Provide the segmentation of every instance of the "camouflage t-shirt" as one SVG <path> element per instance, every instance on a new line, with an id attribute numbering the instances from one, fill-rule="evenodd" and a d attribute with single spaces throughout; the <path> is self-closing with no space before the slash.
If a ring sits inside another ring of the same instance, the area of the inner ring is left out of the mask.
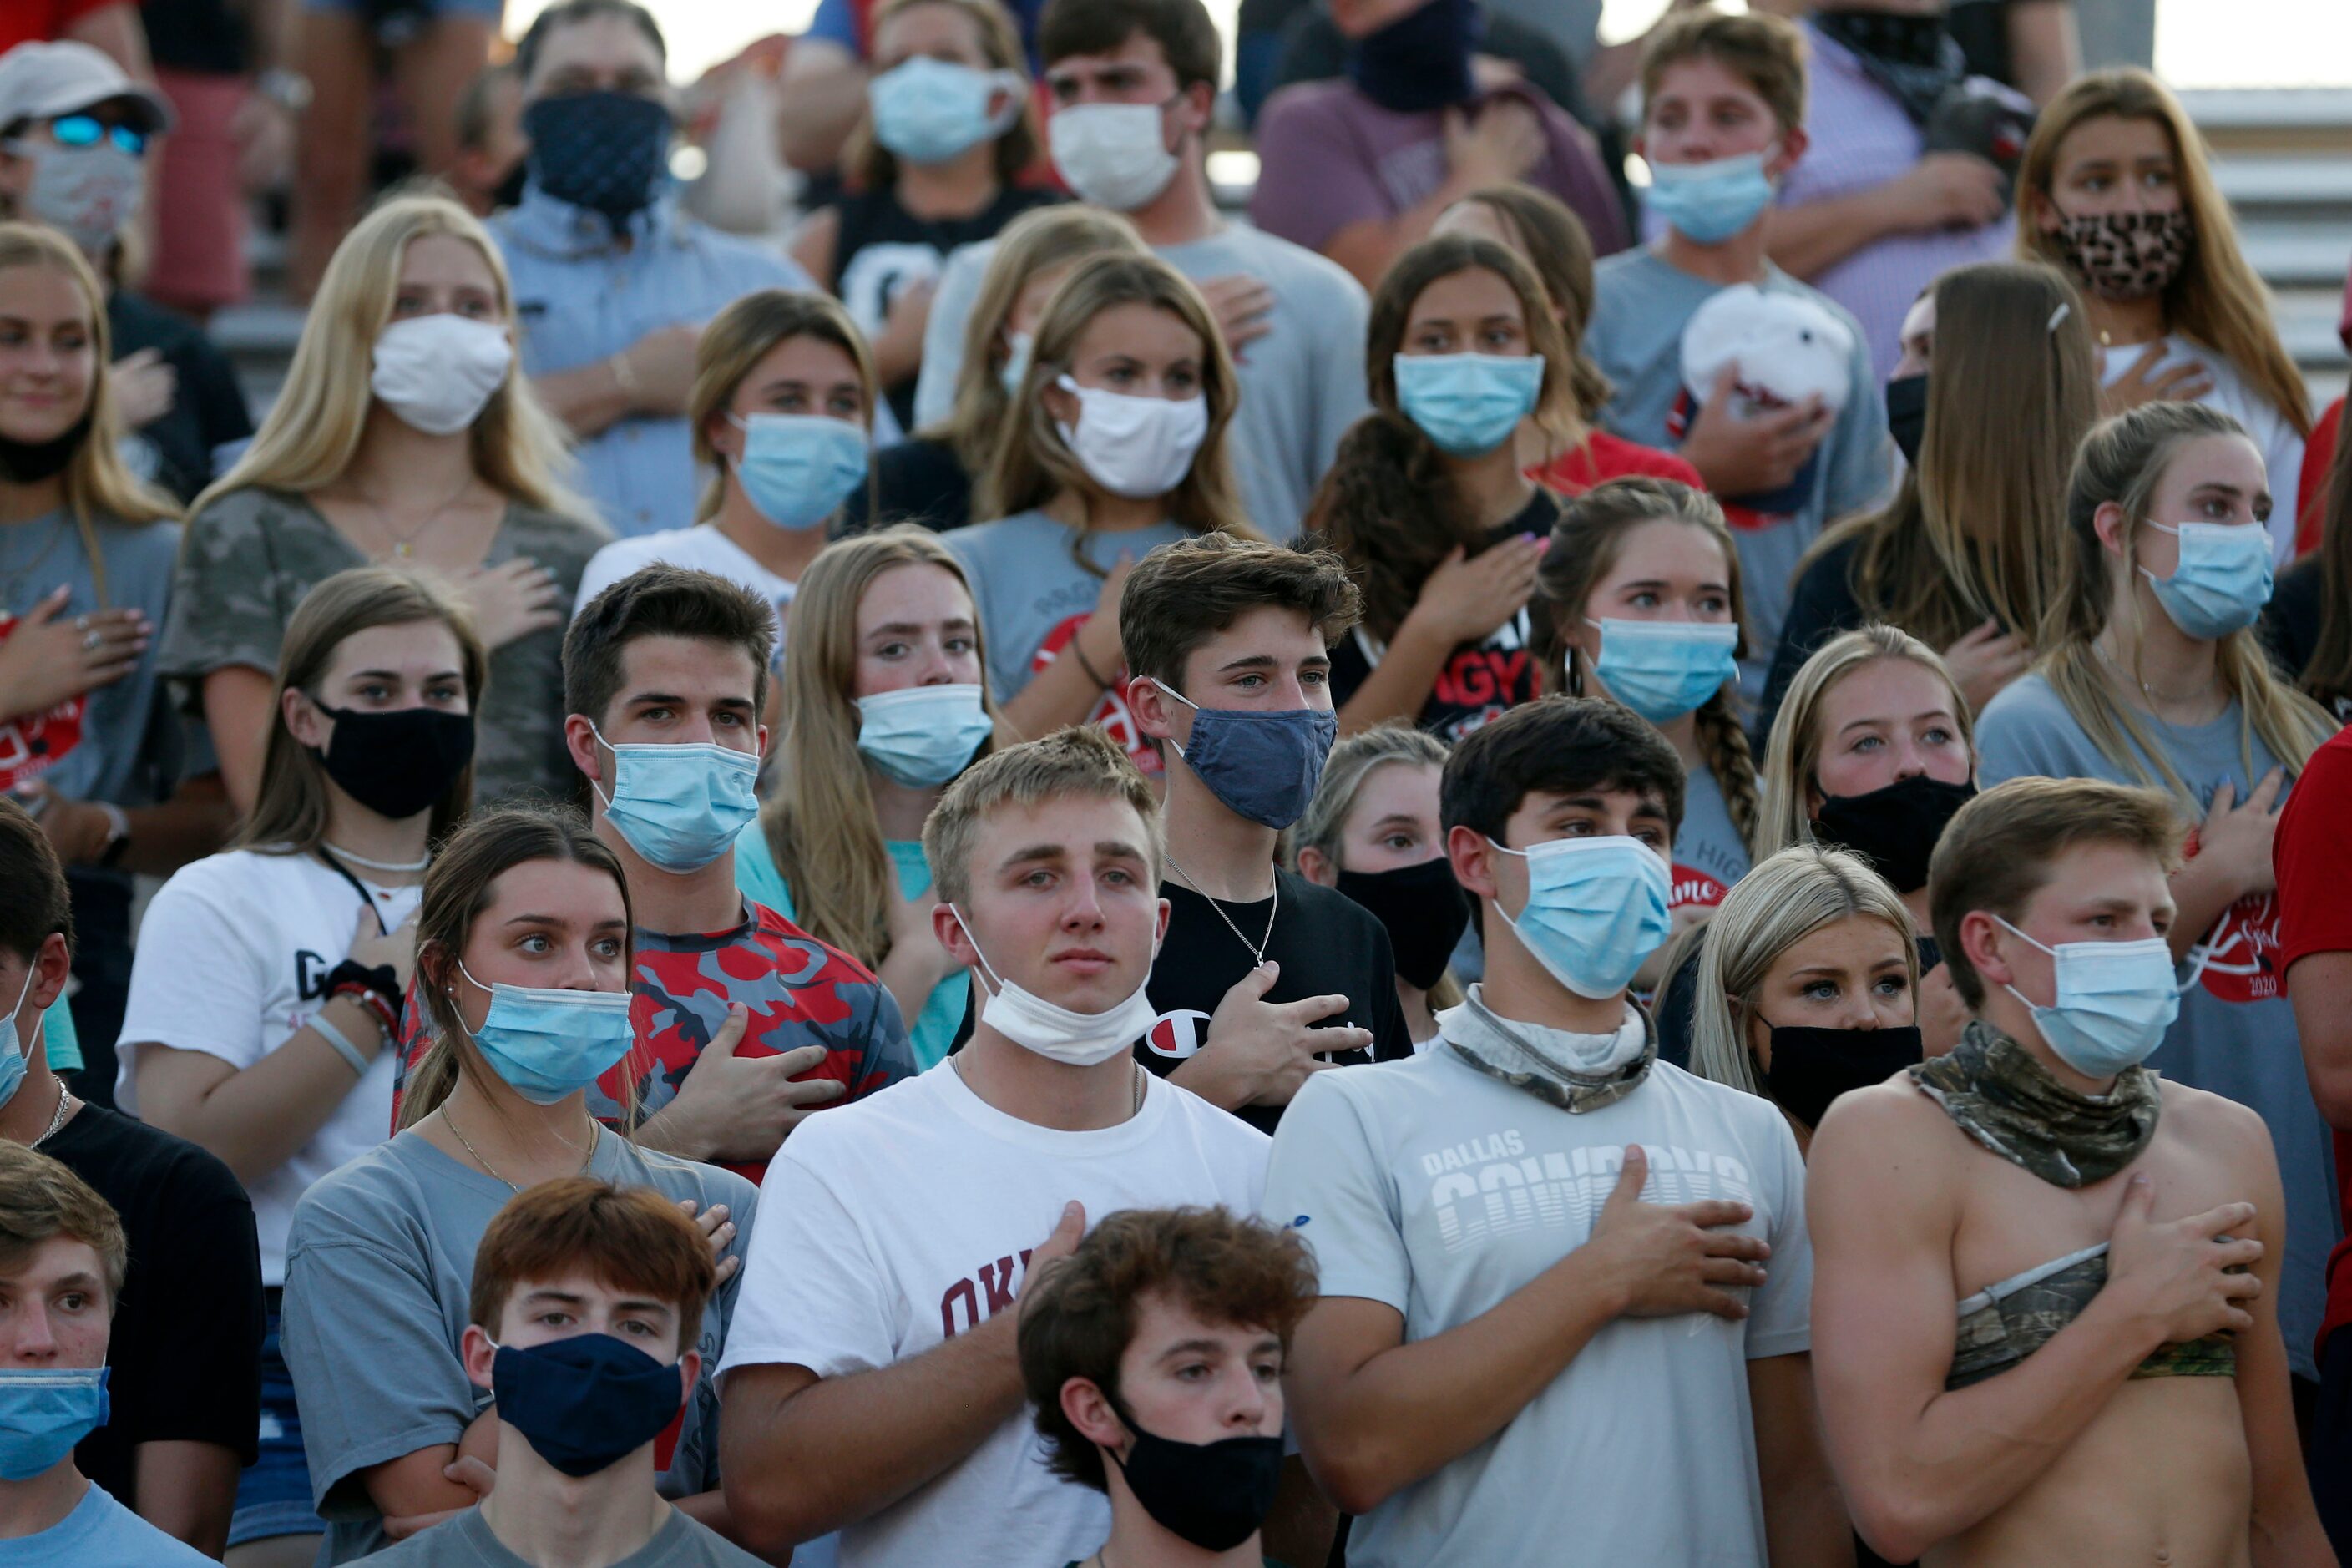
<path id="1" fill-rule="evenodd" d="M 288 622 L 306 593 L 329 575 L 371 563 L 302 496 L 244 489 L 205 507 L 187 525 L 160 648 L 160 671 L 183 686 L 189 710 L 201 714 L 201 679 L 215 669 L 240 665 L 274 673 Z M 499 647 L 489 657 L 488 686 L 477 727 L 476 803 L 488 805 L 533 793 L 568 800 L 578 778 L 562 740 L 562 623 Z M 560 605 L 570 605 L 587 562 L 612 536 L 593 521 L 510 504 L 484 563 L 489 567 L 527 557 L 552 574 Z"/>
<path id="2" fill-rule="evenodd" d="M 773 910 L 746 899 L 746 920 L 733 929 L 708 934 L 666 935 L 639 928 L 635 931 L 631 1018 L 636 1042 L 622 1063 L 605 1073 L 587 1097 L 590 1112 L 608 1123 L 620 1121 L 624 1075 L 635 1081 L 640 1121 L 667 1106 L 736 1002 L 746 1005 L 750 1022 L 736 1054 L 751 1058 L 778 1055 L 813 1044 L 825 1047 L 827 1058 L 794 1080 L 833 1079 L 845 1086 L 835 1106 L 850 1103 L 915 1073 L 913 1052 L 897 1004 L 886 987 L 857 960 L 810 935 Z M 399 1128 L 405 1082 L 431 1041 L 430 1026 L 413 990 L 406 1008 L 391 1124 Z M 768 1162 L 714 1162 L 757 1183 L 764 1178 Z"/>

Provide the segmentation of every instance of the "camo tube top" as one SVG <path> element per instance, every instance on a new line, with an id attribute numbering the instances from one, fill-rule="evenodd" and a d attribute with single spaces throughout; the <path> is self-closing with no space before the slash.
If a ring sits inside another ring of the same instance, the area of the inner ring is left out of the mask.
<path id="1" fill-rule="evenodd" d="M 1952 1366 L 1945 1383 L 1948 1390 L 1962 1388 L 1992 1377 L 2023 1361 L 2080 1315 L 2106 1282 L 2108 1244 L 2103 1242 L 2063 1256 L 1999 1282 L 1958 1302 L 1958 1333 Z M 2215 1334 L 2194 1341 L 2162 1345 L 2132 1373 L 2133 1379 L 2175 1376 L 2232 1376 L 2235 1370 L 2235 1346 L 2227 1335 Z"/>

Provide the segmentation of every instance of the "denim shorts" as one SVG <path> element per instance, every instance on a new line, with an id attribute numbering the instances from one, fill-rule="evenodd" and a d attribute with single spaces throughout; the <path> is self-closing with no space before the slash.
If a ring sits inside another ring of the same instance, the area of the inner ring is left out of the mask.
<path id="1" fill-rule="evenodd" d="M 310 1482 L 291 1379 L 280 1350 L 278 1291 L 271 1289 L 260 1363 L 260 1419 L 257 1459 L 240 1473 L 227 1545 L 282 1536 L 324 1533 L 328 1526 L 312 1507 Z"/>

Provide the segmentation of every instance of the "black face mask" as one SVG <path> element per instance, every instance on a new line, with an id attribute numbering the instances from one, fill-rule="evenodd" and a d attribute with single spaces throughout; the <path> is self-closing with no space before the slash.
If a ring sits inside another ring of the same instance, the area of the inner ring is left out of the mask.
<path id="1" fill-rule="evenodd" d="M 1921 1033 L 1916 1026 L 1858 1030 L 1832 1028 L 1770 1026 L 1771 1066 L 1763 1075 L 1769 1097 L 1784 1110 L 1809 1128 L 1817 1127 L 1833 1100 L 1848 1091 L 1883 1082 L 1895 1073 L 1925 1058 Z"/>
<path id="2" fill-rule="evenodd" d="M 1957 811 L 1978 793 L 1974 783 L 1952 784 L 1919 773 L 1860 796 L 1826 796 L 1812 818 L 1815 838 L 1863 856 L 1900 893 L 1915 892 L 1927 885 L 1930 857 L 1942 832 Z"/>
<path id="3" fill-rule="evenodd" d="M 1923 373 L 1892 379 L 1885 386 L 1885 400 L 1889 433 L 1909 466 L 1916 471 L 1923 439 L 1927 401 L 1927 374 Z"/>
<path id="4" fill-rule="evenodd" d="M 1240 1436 L 1198 1446 L 1160 1437 L 1141 1428 L 1114 1396 L 1110 1406 L 1135 1436 L 1126 1460 L 1114 1457 L 1138 1501 L 1157 1524 L 1203 1551 L 1226 1552 L 1242 1544 L 1259 1530 L 1275 1500 L 1284 1454 L 1281 1436 Z"/>
<path id="5" fill-rule="evenodd" d="M 41 442 L 25 442 L 0 435 L 0 479 L 17 484 L 37 484 L 57 476 L 71 460 L 91 430 L 93 416 L 86 412 L 83 417 L 61 435 Z"/>
<path id="6" fill-rule="evenodd" d="M 657 100 L 613 91 L 594 90 L 542 99 L 526 107 L 521 124 L 530 146 L 527 157 L 530 183 L 557 200 L 602 214 L 617 227 L 655 200 L 664 175 L 673 121 L 667 107 Z"/>
<path id="7" fill-rule="evenodd" d="M 1441 856 L 1419 864 L 1380 872 L 1339 871 L 1336 889 L 1376 917 L 1390 935 L 1397 974 L 1420 990 L 1427 991 L 1439 981 L 1468 922 L 1471 906 L 1446 858 Z"/>
<path id="8" fill-rule="evenodd" d="M 358 804 L 387 818 L 400 821 L 430 808 L 446 795 L 458 776 L 473 758 L 476 738 L 474 716 L 424 706 L 381 711 L 334 709 L 313 698 L 313 704 L 335 723 L 329 745 L 320 754 L 328 776 Z"/>

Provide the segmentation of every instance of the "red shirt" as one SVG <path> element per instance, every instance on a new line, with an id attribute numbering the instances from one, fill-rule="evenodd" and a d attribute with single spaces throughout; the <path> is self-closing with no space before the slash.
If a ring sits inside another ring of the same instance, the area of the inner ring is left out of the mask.
<path id="1" fill-rule="evenodd" d="M 2352 730 L 2346 730 L 2314 752 L 2290 795 L 2276 828 L 2273 851 L 2278 921 L 2277 970 L 2293 986 L 2292 969 L 2298 959 L 2318 953 L 2352 952 L 2352 901 L 2343 894 L 2352 880 Z M 2335 1330 L 2352 1322 L 2352 1237 L 2329 1257 L 2327 1302 L 2320 1336 L 2321 1347 Z M 2352 1233 L 2352 1133 L 2339 1127 L 2335 1132 L 2335 1153 L 2347 1230 Z"/>
<path id="2" fill-rule="evenodd" d="M 1704 491 L 1706 484 L 1695 468 L 1677 455 L 1633 443 L 1601 430 L 1592 430 L 1583 446 L 1527 472 L 1528 477 L 1566 496 L 1575 497 L 1611 479 L 1639 476 L 1675 480 Z"/>
<path id="3" fill-rule="evenodd" d="M 2321 414 L 2307 439 L 2298 489 L 2294 552 L 2297 558 L 2315 549 L 2321 541 L 2326 499 L 2325 489 L 2341 436 L 2347 399 L 2340 396 Z"/>
<path id="4" fill-rule="evenodd" d="M 8 0 L 0 6 L 0 53 L 25 42 L 55 40 L 64 36 L 83 18 L 116 4 L 127 5 L 129 0 Z"/>
<path id="5" fill-rule="evenodd" d="M 590 1111 L 607 1122 L 619 1121 L 624 1079 L 634 1079 L 640 1120 L 667 1106 L 727 1017 L 730 1004 L 742 1003 L 750 1016 L 737 1055 L 747 1058 L 777 1055 L 813 1044 L 824 1047 L 827 1058 L 793 1080 L 835 1079 L 846 1092 L 834 1105 L 845 1104 L 914 1074 L 913 1054 L 896 1003 L 871 973 L 851 956 L 814 938 L 773 910 L 748 900 L 745 922 L 726 931 L 668 936 L 641 929 L 635 932 L 631 1016 L 636 1042 L 623 1062 L 604 1073 L 589 1097 Z M 431 1040 L 431 1030 L 412 993 L 395 1089 L 393 1126 L 400 1125 L 400 1091 Z M 756 1183 L 763 1179 L 767 1163 L 714 1161 Z"/>

